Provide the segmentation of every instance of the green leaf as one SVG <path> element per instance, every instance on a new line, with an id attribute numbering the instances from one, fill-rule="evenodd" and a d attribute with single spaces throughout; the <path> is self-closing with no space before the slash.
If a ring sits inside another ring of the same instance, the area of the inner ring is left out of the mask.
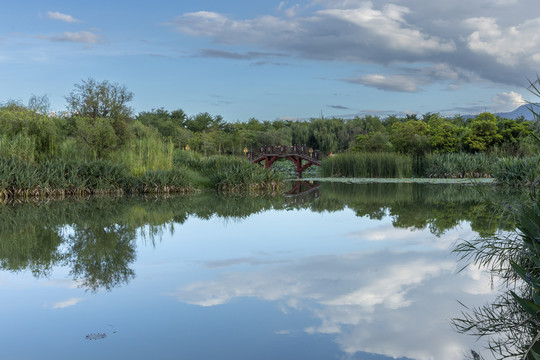
<path id="1" fill-rule="evenodd" d="M 534 262 L 537 267 L 540 267 L 540 258 L 534 257 L 532 257 L 533 262 Z"/>
<path id="2" fill-rule="evenodd" d="M 533 276 L 529 273 L 522 267 L 516 263 L 510 260 L 510 264 L 516 273 L 526 282 L 536 288 L 532 290 L 540 289 L 540 283 L 537 278 Z"/>
<path id="3" fill-rule="evenodd" d="M 538 305 L 540 305 L 540 295 L 537 290 L 533 289 L 532 291 L 532 295 L 534 303 Z"/>
<path id="4" fill-rule="evenodd" d="M 520 297 L 512 291 L 510 291 L 511 294 L 518 303 L 525 311 L 534 316 L 537 316 L 538 312 L 540 312 L 540 306 L 536 304 L 529 300 L 524 299 Z"/>
<path id="5" fill-rule="evenodd" d="M 533 357 L 536 360 L 540 360 L 540 355 L 538 354 L 533 350 L 531 350 L 530 353 Z"/>

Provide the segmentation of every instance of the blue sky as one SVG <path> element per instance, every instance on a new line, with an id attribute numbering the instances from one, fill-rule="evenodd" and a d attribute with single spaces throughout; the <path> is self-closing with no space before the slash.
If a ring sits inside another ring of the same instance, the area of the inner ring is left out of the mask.
<path id="1" fill-rule="evenodd" d="M 228 121 L 245 121 L 252 117 L 262 120 L 324 116 L 342 116 L 439 112 L 446 115 L 513 110 L 527 100 L 536 101 L 527 91 L 528 79 L 535 79 L 540 67 L 540 3 L 536 0 L 403 0 L 357 1 L 353 0 L 249 1 L 184 0 L 180 1 L 35 1 L 22 0 L 4 4 L 0 17 L 0 102 L 15 100 L 26 103 L 31 95 L 47 95 L 54 111 L 65 111 L 65 98 L 78 82 L 90 78 L 124 85 L 135 94 L 132 104 L 135 113 L 162 107 L 169 110 L 182 109 L 190 115 L 202 112 L 222 115 Z"/>

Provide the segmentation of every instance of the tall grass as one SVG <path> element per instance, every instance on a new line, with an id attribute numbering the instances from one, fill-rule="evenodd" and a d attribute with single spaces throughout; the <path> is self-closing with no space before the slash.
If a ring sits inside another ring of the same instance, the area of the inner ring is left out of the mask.
<path id="1" fill-rule="evenodd" d="M 368 178 L 373 177 L 404 178 L 413 176 L 413 160 L 411 156 L 396 154 L 398 153 L 344 153 L 327 158 L 322 161 L 322 172 L 323 176 L 365 177 Z"/>
<path id="2" fill-rule="evenodd" d="M 205 158 L 192 154 L 180 154 L 169 169 L 148 169 L 141 173 L 136 172 L 121 163 L 114 163 L 109 160 L 73 161 L 61 159 L 55 159 L 32 163 L 16 157 L 0 157 L 0 197 L 19 197 L 107 193 L 150 193 L 191 192 L 196 190 L 211 189 L 228 192 L 248 191 L 255 192 L 273 192 L 279 190 L 283 180 L 280 175 L 254 164 L 240 157 L 216 156 Z"/>
<path id="3" fill-rule="evenodd" d="M 494 177 L 498 183 L 513 186 L 530 185 L 540 176 L 540 157 L 519 158 L 515 157 L 500 158 L 490 154 L 479 153 L 475 154 L 461 153 L 429 154 L 423 157 L 415 158 L 394 153 L 344 153 L 324 159 L 322 163 L 322 175 L 336 177 L 355 177 L 378 178 L 382 177 L 395 178 L 418 177 L 443 178 L 477 178 Z"/>
<path id="4" fill-rule="evenodd" d="M 518 158 L 500 158 L 493 167 L 493 175 L 496 179 L 498 183 L 517 186 L 524 185 L 531 185 L 540 174 L 540 159 L 537 155 L 536 157 Z"/>
<path id="5" fill-rule="evenodd" d="M 418 174 L 421 176 L 439 178 L 474 178 L 491 177 L 493 167 L 497 160 L 494 156 L 481 153 L 474 154 L 464 153 L 447 153 L 443 154 L 434 154 L 426 155 L 423 160 L 423 165 L 424 169 L 423 174 Z"/>
<path id="6" fill-rule="evenodd" d="M 174 162 L 175 166 L 185 166 L 197 171 L 209 180 L 209 185 L 213 188 L 219 191 L 235 192 L 242 191 L 276 191 L 280 189 L 282 183 L 283 177 L 279 174 L 252 163 L 241 157 L 216 155 L 208 157 L 203 157 L 190 151 L 180 151 L 175 156 Z"/>
<path id="7" fill-rule="evenodd" d="M 0 156 L 9 158 L 10 157 L 17 157 L 25 161 L 33 162 L 36 156 L 35 152 L 36 144 L 34 138 L 21 133 L 12 137 L 7 135 L 0 135 Z"/>
<path id="8" fill-rule="evenodd" d="M 139 176 L 151 170 L 168 170 L 172 169 L 173 161 L 173 153 L 174 147 L 172 141 L 165 142 L 156 135 L 154 135 L 132 140 L 111 156 L 114 162 L 122 164 L 136 176 Z"/>
<path id="9" fill-rule="evenodd" d="M 11 158 L 0 158 L 0 197 L 19 197 L 108 193 L 188 192 L 197 189 L 198 180 L 191 171 L 183 167 L 169 170 L 150 170 L 136 177 L 123 165 L 104 160 L 81 162 L 58 160 L 51 160 L 40 163 L 29 163 L 13 157 Z"/>

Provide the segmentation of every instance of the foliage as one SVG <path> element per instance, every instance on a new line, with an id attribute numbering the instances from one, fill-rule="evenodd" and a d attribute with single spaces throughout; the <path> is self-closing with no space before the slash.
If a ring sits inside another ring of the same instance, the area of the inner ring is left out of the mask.
<path id="1" fill-rule="evenodd" d="M 470 178 L 491 177 L 493 173 L 492 169 L 497 160 L 494 156 L 487 155 L 481 153 L 477 154 L 459 153 L 445 153 L 441 154 L 428 155 L 423 159 L 424 165 L 424 172 L 423 176 L 428 177 L 457 178 Z"/>
<path id="2" fill-rule="evenodd" d="M 540 173 L 540 164 L 538 156 L 533 157 L 517 158 L 499 158 L 493 167 L 493 175 L 499 183 L 516 186 L 531 185 Z"/>
<path id="3" fill-rule="evenodd" d="M 188 150 L 178 154 L 174 160 L 175 166 L 185 166 L 197 170 L 210 179 L 210 186 L 219 191 L 227 191 L 231 192 L 246 191 L 269 191 L 274 192 L 280 189 L 282 182 L 282 176 L 279 174 L 252 163 L 241 157 L 220 156 L 202 157 L 192 154 Z"/>
<path id="4" fill-rule="evenodd" d="M 106 80 L 99 82 L 91 78 L 83 80 L 81 84 L 74 84 L 75 89 L 66 97 L 68 110 L 72 116 L 91 118 L 122 119 L 127 119 L 131 117 L 132 109 L 127 105 L 133 98 L 133 93 L 128 90 L 125 86 L 114 83 L 111 83 Z"/>
<path id="5" fill-rule="evenodd" d="M 540 208 L 540 203 L 535 202 L 524 202 L 516 208 L 510 208 L 517 221 L 517 230 L 505 235 L 497 235 L 458 244 L 455 251 L 461 254 L 463 259 L 469 259 L 473 265 L 486 267 L 495 275 L 501 278 L 508 287 L 503 292 L 493 304 L 488 305 L 463 312 L 461 318 L 454 319 L 453 322 L 458 331 L 478 336 L 489 336 L 489 348 L 501 359 L 511 357 L 535 360 L 540 352 Z"/>
<path id="6" fill-rule="evenodd" d="M 349 164 L 334 165 L 335 173 L 327 169 L 327 174 L 338 175 L 357 173 L 361 176 L 444 176 L 459 177 L 495 175 L 501 182 L 510 183 L 530 182 L 536 167 L 531 160 L 517 160 L 512 157 L 524 158 L 538 153 L 540 145 L 532 140 L 537 136 L 527 121 L 495 118 L 492 114 L 485 113 L 470 121 L 460 117 L 446 118 L 438 114 L 410 115 L 405 117 L 389 116 L 383 119 L 369 115 L 347 119 L 319 117 L 308 120 L 286 120 L 262 121 L 252 118 L 244 122 L 228 123 L 220 116 L 203 112 L 189 117 L 182 109 L 171 111 L 160 108 L 141 112 L 132 120 L 133 114 L 129 104 L 134 95 L 126 87 L 106 81 L 99 82 L 91 78 L 75 85 L 74 89 L 66 98 L 68 111 L 60 115 L 51 112 L 47 96 L 33 95 L 26 106 L 19 102 L 10 101 L 0 106 L 0 156 L 7 160 L 15 157 L 38 167 L 48 161 L 57 163 L 107 161 L 123 166 L 132 176 L 141 177 L 149 171 L 172 171 L 174 153 L 189 149 L 207 156 L 223 155 L 244 156 L 244 148 L 252 152 L 264 145 L 281 145 L 302 144 L 320 151 L 322 156 L 352 151 L 365 153 Z M 196 168 L 184 167 L 196 186 L 215 186 L 201 178 L 217 175 L 206 173 L 200 160 Z M 495 159 L 489 169 L 482 161 L 467 155 L 437 158 L 452 153 L 484 153 L 488 156 L 495 155 L 501 159 L 500 165 Z M 412 156 L 412 170 L 408 169 L 410 159 L 403 162 L 399 154 Z M 40 184 L 33 184 L 34 189 L 44 189 Z M 21 191 L 33 191 L 31 187 L 17 189 Z M 235 178 L 223 175 L 223 179 Z"/>
<path id="7" fill-rule="evenodd" d="M 494 115 L 490 113 L 480 113 L 472 122 L 465 138 L 465 141 L 471 151 L 475 152 L 476 151 L 482 152 L 487 150 L 492 146 L 502 141 L 503 137 L 502 135 L 498 133 L 497 121 Z"/>
<path id="8" fill-rule="evenodd" d="M 418 120 L 411 120 L 406 122 L 399 122 L 392 125 L 390 140 L 395 150 L 401 153 L 416 155 L 423 155 L 429 148 L 429 137 L 430 128 L 425 122 Z"/>
<path id="9" fill-rule="evenodd" d="M 163 140 L 154 128 L 146 128 L 143 126 L 137 131 L 139 135 L 130 140 L 120 149 L 111 155 L 111 159 L 118 163 L 122 164 L 136 176 L 143 174 L 150 170 L 168 170 L 172 169 L 173 161 L 173 155 L 174 147 L 171 139 L 167 142 Z"/>
<path id="10" fill-rule="evenodd" d="M 360 151 L 373 152 L 389 152 L 392 148 L 392 144 L 390 143 L 388 135 L 385 132 L 379 131 L 375 132 L 371 132 L 367 135 L 361 134 L 356 137 L 356 144 L 352 148 L 353 151 L 362 152 Z"/>
<path id="11" fill-rule="evenodd" d="M 145 111 L 138 114 L 136 120 L 140 121 L 143 124 L 155 128 L 162 136 L 176 138 L 179 129 L 184 127 L 188 116 L 180 109 L 170 112 L 162 108 L 154 109 L 150 111 Z"/>
<path id="12" fill-rule="evenodd" d="M 127 105 L 133 98 L 133 93 L 128 90 L 125 86 L 106 81 L 98 82 L 90 77 L 87 81 L 83 80 L 81 84 L 75 84 L 75 88 L 66 98 L 68 111 L 71 117 L 79 120 L 77 127 L 81 127 L 80 120 L 88 121 L 88 119 L 93 119 L 95 123 L 99 123 L 98 128 L 102 129 L 101 123 L 108 121 L 114 130 L 116 137 L 116 141 L 121 145 L 131 136 L 127 130 L 127 125 L 132 116 L 132 109 Z M 91 127 L 96 126 L 93 123 Z"/>
<path id="13" fill-rule="evenodd" d="M 75 132 L 75 137 L 81 146 L 85 146 L 90 154 L 92 154 L 91 158 L 98 159 L 106 157 L 116 146 L 119 140 L 111 123 L 111 122 L 104 118 L 81 117 L 77 117 L 74 122 Z"/>
<path id="14" fill-rule="evenodd" d="M 322 172 L 323 176 L 367 177 L 396 177 L 401 178 L 408 177 L 412 177 L 413 173 L 412 166 L 412 157 L 405 155 L 401 155 L 393 153 L 345 153 L 325 158 L 322 162 Z"/>
<path id="15" fill-rule="evenodd" d="M 35 159 L 40 158 L 49 158 L 55 155 L 60 136 L 60 132 L 55 121 L 44 114 L 38 113 L 21 105 L 14 103 L 10 103 L 0 108 L 0 134 L 4 136 L 6 140 L 21 142 L 21 138 L 27 138 L 29 143 L 27 145 L 31 142 L 35 148 L 31 151 L 27 146 L 26 151 L 34 154 L 30 156 L 21 155 L 23 157 Z"/>
<path id="16" fill-rule="evenodd" d="M 459 136 L 460 129 L 455 125 L 439 116 L 431 116 L 428 122 L 430 133 L 430 137 L 429 142 L 433 153 L 452 153 L 458 151 L 459 141 L 460 141 Z"/>

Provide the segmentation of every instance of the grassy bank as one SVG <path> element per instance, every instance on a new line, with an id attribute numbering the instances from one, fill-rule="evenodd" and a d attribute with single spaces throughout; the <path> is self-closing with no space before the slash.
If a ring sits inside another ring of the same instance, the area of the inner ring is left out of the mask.
<path id="1" fill-rule="evenodd" d="M 69 161 L 58 159 L 45 161 L 38 163 L 28 162 L 16 157 L 0 158 L 0 197 L 17 197 L 96 194 L 115 193 L 184 193 L 209 189 L 232 192 L 238 191 L 259 192 L 278 191 L 282 181 L 281 176 L 253 164 L 241 158 L 220 156 L 204 158 L 194 154 L 180 152 L 169 169 L 151 169 L 133 172 L 125 164 L 114 163 L 109 160 Z"/>
<path id="2" fill-rule="evenodd" d="M 343 153 L 324 159 L 322 163 L 322 175 L 327 177 L 386 178 L 447 178 L 451 179 L 480 178 L 495 178 L 497 183 L 516 186 L 532 184 L 536 177 L 540 174 L 539 157 L 497 157 L 493 155 L 480 153 L 476 154 L 461 153 L 431 154 L 421 157 L 416 157 L 394 153 Z"/>

